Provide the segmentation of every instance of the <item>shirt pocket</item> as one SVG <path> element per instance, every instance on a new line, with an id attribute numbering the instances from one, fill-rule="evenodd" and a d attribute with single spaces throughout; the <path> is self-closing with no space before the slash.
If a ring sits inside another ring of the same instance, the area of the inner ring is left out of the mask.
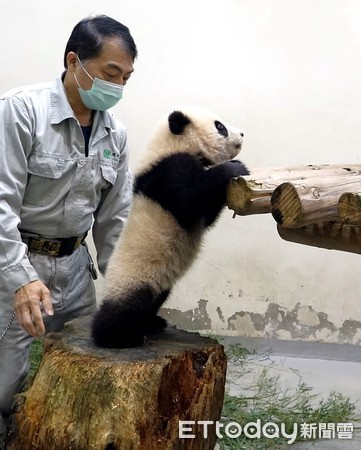
<path id="1" fill-rule="evenodd" d="M 64 173 L 65 161 L 63 158 L 54 155 L 42 154 L 34 154 L 29 157 L 28 164 L 28 180 L 23 203 L 38 206 L 45 206 L 51 203 L 59 193 L 61 184 L 60 179 Z"/>
<path id="2" fill-rule="evenodd" d="M 110 183 L 110 185 L 114 185 L 116 181 L 117 177 L 117 171 L 110 165 L 105 164 L 101 164 L 100 166 L 102 178 L 104 181 L 104 188 L 108 187 Z"/>

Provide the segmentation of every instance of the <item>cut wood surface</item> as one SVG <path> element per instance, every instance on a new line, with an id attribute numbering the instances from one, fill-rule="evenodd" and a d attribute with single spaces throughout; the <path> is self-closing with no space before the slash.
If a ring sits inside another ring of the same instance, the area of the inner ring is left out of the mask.
<path id="1" fill-rule="evenodd" d="M 90 317 L 69 321 L 63 332 L 49 334 L 46 339 L 44 356 L 38 372 L 30 388 L 17 398 L 17 409 L 14 415 L 11 439 L 7 450 L 212 450 L 215 444 L 215 427 L 208 427 L 209 437 L 204 439 L 202 429 L 194 428 L 195 439 L 179 438 L 179 420 L 193 421 L 204 420 L 216 421 L 220 419 L 223 402 L 226 368 L 226 358 L 222 346 L 212 339 L 172 328 L 151 338 L 144 346 L 131 349 L 115 350 L 96 348 L 89 337 Z"/>
<path id="2" fill-rule="evenodd" d="M 352 226 L 340 223 L 329 222 L 325 223 L 314 224 L 295 229 L 286 228 L 279 225 L 277 225 L 277 229 L 280 236 L 283 239 L 290 242 L 332 250 L 337 250 L 361 254 L 361 227 L 357 226 Z"/>
<path id="3" fill-rule="evenodd" d="M 315 178 L 328 179 L 347 176 L 350 181 L 355 177 L 361 177 L 361 165 L 357 164 L 349 165 L 304 165 L 285 167 L 279 167 L 257 168 L 250 170 L 252 174 L 233 179 L 229 184 L 227 192 L 227 206 L 237 214 L 241 215 L 262 214 L 271 212 L 271 197 L 275 189 L 284 182 L 292 182 L 292 184 L 299 186 L 308 183 L 313 183 L 310 180 Z"/>
<path id="4" fill-rule="evenodd" d="M 229 209 L 233 210 L 236 214 L 243 215 L 262 214 L 270 212 L 270 199 L 275 187 L 268 187 L 265 183 L 261 186 L 255 183 L 251 180 L 247 180 L 248 176 L 246 177 L 240 177 L 232 179 L 228 185 L 227 190 L 227 204 Z"/>
<path id="5" fill-rule="evenodd" d="M 319 223 L 333 221 L 341 221 L 339 214 L 339 200 L 341 195 L 346 192 L 361 190 L 361 176 L 356 176 L 352 177 L 338 176 L 340 177 L 308 179 L 300 185 L 288 182 L 282 184 L 275 189 L 271 198 L 271 211 L 275 221 L 285 227 L 296 228 L 315 223 Z"/>
<path id="6" fill-rule="evenodd" d="M 361 225 L 361 192 L 346 192 L 348 193 L 343 193 L 340 197 L 338 205 L 338 211 L 341 221 L 347 223 L 357 225 Z"/>

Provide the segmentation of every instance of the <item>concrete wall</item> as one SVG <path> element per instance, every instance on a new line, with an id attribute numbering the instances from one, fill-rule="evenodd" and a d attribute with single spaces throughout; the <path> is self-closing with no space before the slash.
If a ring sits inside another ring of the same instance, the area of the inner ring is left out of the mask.
<path id="1" fill-rule="evenodd" d="M 139 48 L 139 57 L 134 75 L 125 90 L 124 100 L 115 108 L 115 114 L 127 124 L 132 152 L 131 164 L 133 168 L 144 148 L 145 140 L 158 118 L 178 103 L 194 103 L 213 109 L 244 130 L 245 141 L 241 158 L 251 167 L 328 163 L 359 163 L 361 144 L 361 3 L 357 0 L 184 0 L 180 2 L 161 0 L 108 0 L 87 2 L 31 0 L 25 2 L 15 0 L 3 6 L 0 19 L 2 69 L 0 75 L 0 90 L 4 91 L 14 86 L 52 79 L 61 73 L 64 46 L 74 24 L 89 13 L 106 13 L 129 25 Z M 276 338 L 361 343 L 360 256 L 306 247 L 281 241 L 277 234 L 273 219 L 268 216 L 232 219 L 230 210 L 225 212 L 217 225 L 207 236 L 202 253 L 194 267 L 177 286 L 164 312 L 169 320 L 191 329 L 211 330 L 217 333 Z"/>

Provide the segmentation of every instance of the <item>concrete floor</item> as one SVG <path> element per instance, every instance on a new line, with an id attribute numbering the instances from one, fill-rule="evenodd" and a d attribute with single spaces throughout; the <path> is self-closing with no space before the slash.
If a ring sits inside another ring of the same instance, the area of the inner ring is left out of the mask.
<path id="1" fill-rule="evenodd" d="M 254 349 L 258 355 L 267 355 L 267 357 L 251 358 L 250 366 L 255 365 L 255 371 L 259 371 L 266 366 L 268 373 L 278 376 L 282 389 L 294 389 L 301 380 L 314 390 L 310 393 L 318 395 L 314 400 L 317 405 L 322 398 L 327 398 L 332 391 L 336 391 L 350 398 L 351 402 L 355 403 L 357 417 L 361 417 L 361 347 L 355 346 L 297 342 L 291 342 L 245 338 L 226 338 L 225 343 L 238 343 L 249 350 Z M 323 439 L 301 442 L 284 447 L 305 450 L 317 449 L 331 450 L 335 449 L 344 450 L 361 450 L 361 423 L 354 423 L 352 439 Z M 230 394 L 234 394 L 248 383 L 255 374 L 251 372 L 244 375 L 241 381 L 237 376 L 237 369 L 230 364 L 228 370 L 228 389 Z"/>

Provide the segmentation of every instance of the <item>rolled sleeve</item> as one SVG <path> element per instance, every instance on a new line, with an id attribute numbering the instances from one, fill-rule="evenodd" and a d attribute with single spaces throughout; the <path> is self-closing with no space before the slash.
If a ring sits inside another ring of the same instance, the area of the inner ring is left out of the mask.
<path id="1" fill-rule="evenodd" d="M 39 277 L 36 271 L 29 261 L 27 257 L 24 256 L 22 261 L 14 265 L 3 268 L 2 273 L 3 281 L 3 285 L 7 288 L 10 293 L 15 293 L 18 289 L 26 284 L 39 279 Z"/>

